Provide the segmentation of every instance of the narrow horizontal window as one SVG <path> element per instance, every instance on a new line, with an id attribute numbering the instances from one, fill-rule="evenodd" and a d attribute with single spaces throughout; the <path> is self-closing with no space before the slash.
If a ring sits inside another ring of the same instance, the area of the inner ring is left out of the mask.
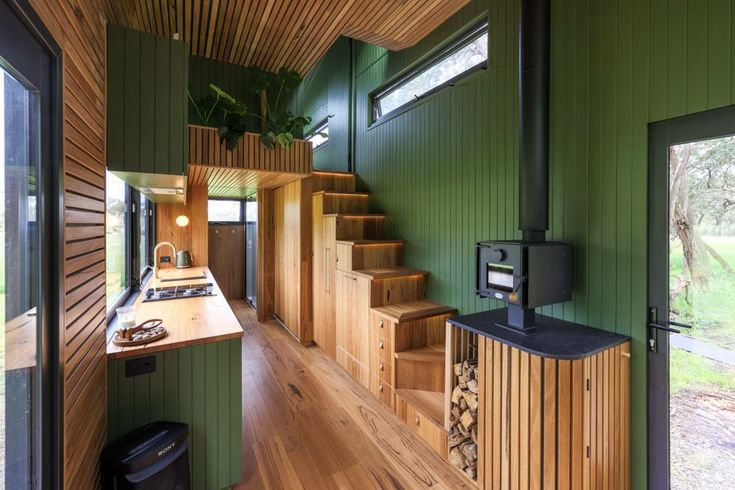
<path id="1" fill-rule="evenodd" d="M 320 147 L 327 143 L 329 139 L 329 133 L 328 120 L 325 120 L 323 123 L 311 131 L 305 138 L 306 141 L 312 142 L 313 148 L 315 150 Z"/>
<path id="2" fill-rule="evenodd" d="M 234 200 L 208 200 L 208 222 L 231 223 L 238 223 L 242 222 L 242 201 Z"/>
<path id="3" fill-rule="evenodd" d="M 466 32 L 455 41 L 440 51 L 414 70 L 372 95 L 374 120 L 378 119 L 409 104 L 414 101 L 447 85 L 451 85 L 480 67 L 486 67 L 488 55 L 488 24 L 486 20 L 482 24 L 478 25 Z"/>

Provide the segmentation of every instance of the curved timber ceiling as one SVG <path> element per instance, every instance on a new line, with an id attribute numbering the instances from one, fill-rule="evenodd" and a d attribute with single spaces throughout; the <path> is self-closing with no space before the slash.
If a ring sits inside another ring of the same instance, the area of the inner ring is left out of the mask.
<path id="1" fill-rule="evenodd" d="M 231 63 L 259 67 L 272 73 L 283 65 L 304 74 L 323 56 L 340 34 L 392 50 L 399 50 L 415 44 L 470 1 L 468 0 L 107 0 L 108 19 L 115 24 L 168 37 L 178 37 L 189 45 L 190 53 Z"/>

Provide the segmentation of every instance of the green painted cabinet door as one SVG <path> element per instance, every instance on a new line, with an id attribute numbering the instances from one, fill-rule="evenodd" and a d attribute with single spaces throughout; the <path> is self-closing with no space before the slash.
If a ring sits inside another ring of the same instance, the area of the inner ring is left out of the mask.
<path id="1" fill-rule="evenodd" d="M 184 176 L 187 172 L 187 111 L 188 54 L 186 45 L 182 42 L 108 24 L 108 60 L 107 163 L 108 169 L 124 177 L 129 173 Z"/>

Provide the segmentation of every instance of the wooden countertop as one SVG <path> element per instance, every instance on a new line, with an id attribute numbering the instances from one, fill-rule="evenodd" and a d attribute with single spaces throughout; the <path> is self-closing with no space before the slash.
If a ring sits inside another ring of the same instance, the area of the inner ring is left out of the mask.
<path id="1" fill-rule="evenodd" d="M 179 348 L 191 345 L 215 342 L 242 337 L 244 333 L 242 328 L 208 268 L 204 267 L 193 267 L 186 269 L 160 269 L 160 279 L 151 278 L 144 288 L 196 284 L 213 283 L 216 295 L 192 298 L 187 298 L 143 303 L 144 294 L 140 294 L 134 304 L 136 312 L 136 323 L 159 317 L 168 331 L 168 336 L 152 343 L 129 347 L 119 347 L 110 340 L 107 345 L 107 359 L 117 359 L 133 357 Z M 206 279 L 190 279 L 206 272 Z"/>

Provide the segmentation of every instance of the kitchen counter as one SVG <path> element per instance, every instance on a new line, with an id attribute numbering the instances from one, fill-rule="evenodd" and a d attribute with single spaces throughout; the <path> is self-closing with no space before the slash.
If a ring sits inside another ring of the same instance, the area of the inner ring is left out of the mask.
<path id="1" fill-rule="evenodd" d="M 629 337 L 598 329 L 542 315 L 536 313 L 536 328 L 528 333 L 516 331 L 511 328 L 499 325 L 507 322 L 507 308 L 493 310 L 451 318 L 447 321 L 456 326 L 499 341 L 526 352 L 546 358 L 569 360 L 584 358 L 628 341 Z"/>
<path id="2" fill-rule="evenodd" d="M 154 342 L 137 346 L 121 347 L 109 340 L 107 346 L 107 359 L 119 359 L 135 357 L 189 346 L 239 338 L 243 336 L 243 329 L 218 286 L 215 279 L 207 267 L 193 267 L 186 269 L 160 269 L 160 280 L 152 277 L 145 286 L 143 290 L 153 287 L 163 287 L 180 285 L 213 283 L 215 296 L 208 296 L 157 301 L 143 303 L 144 293 L 140 294 L 134 304 L 137 324 L 150 319 L 161 319 L 168 332 L 166 337 Z M 204 273 L 207 277 L 203 279 L 190 279 Z"/>

